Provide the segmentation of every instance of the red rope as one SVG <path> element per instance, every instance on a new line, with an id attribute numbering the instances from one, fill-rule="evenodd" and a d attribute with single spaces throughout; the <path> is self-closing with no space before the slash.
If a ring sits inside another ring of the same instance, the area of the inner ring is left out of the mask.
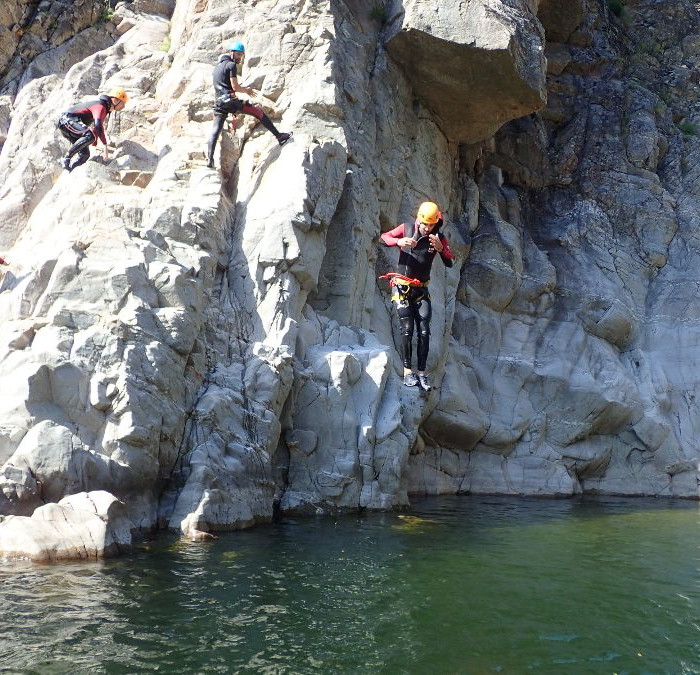
<path id="1" fill-rule="evenodd" d="M 413 286 L 421 286 L 425 283 L 419 280 L 419 279 L 408 277 L 402 274 L 398 273 L 391 272 L 384 275 L 379 276 L 378 278 L 383 279 L 389 279 L 392 284 L 397 278 Z"/>

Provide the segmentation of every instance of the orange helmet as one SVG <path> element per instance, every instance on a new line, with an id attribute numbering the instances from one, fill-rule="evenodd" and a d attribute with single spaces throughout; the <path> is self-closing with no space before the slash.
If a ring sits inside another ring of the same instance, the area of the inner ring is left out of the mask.
<path id="1" fill-rule="evenodd" d="M 129 97 L 124 89 L 120 87 L 115 87 L 106 94 L 111 97 L 116 98 L 125 103 L 127 102 Z"/>
<path id="2" fill-rule="evenodd" d="M 423 202 L 418 209 L 417 217 L 420 222 L 428 224 L 435 224 L 443 217 L 437 205 L 433 202 Z"/>

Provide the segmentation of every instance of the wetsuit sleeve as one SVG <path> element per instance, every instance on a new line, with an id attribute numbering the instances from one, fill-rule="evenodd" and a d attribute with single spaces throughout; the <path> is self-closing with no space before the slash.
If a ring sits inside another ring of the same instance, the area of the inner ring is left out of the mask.
<path id="1" fill-rule="evenodd" d="M 93 116 L 94 124 L 94 132 L 96 137 L 106 145 L 106 139 L 104 131 L 104 121 L 108 113 L 108 112 L 105 106 L 101 104 L 96 104 L 88 108 Z"/>
<path id="2" fill-rule="evenodd" d="M 453 261 L 456 257 L 454 253 L 450 249 L 448 240 L 444 235 L 440 234 L 440 240 L 443 246 L 443 250 L 439 253 L 446 267 L 452 267 Z"/>
<path id="3" fill-rule="evenodd" d="M 381 235 L 381 238 L 387 246 L 393 246 L 397 245 L 399 239 L 404 238 L 404 225 L 403 223 L 390 231 L 386 232 Z"/>

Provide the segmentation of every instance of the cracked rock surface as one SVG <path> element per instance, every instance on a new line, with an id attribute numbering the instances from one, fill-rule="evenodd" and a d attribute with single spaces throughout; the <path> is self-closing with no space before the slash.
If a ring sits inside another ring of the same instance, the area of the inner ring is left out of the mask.
<path id="1" fill-rule="evenodd" d="M 132 530 L 169 527 L 196 538 L 216 530 L 248 527 L 282 514 L 397 508 L 409 503 L 411 494 L 478 493 L 568 496 L 581 493 L 697 497 L 700 330 L 698 218 L 700 12 L 686 0 L 629 0 L 619 15 L 594 0 L 477 0 L 467 3 L 407 0 L 372 13 L 360 0 L 239 0 L 137 0 L 117 3 L 108 15 L 94 16 L 96 3 L 8 1 L 0 10 L 0 254 L 9 264 L 0 270 L 0 552 L 40 559 L 113 555 L 129 545 Z M 398 324 L 382 274 L 394 268 L 398 251 L 382 246 L 378 235 L 409 219 L 424 199 L 440 204 L 456 262 L 449 270 L 436 259 L 430 285 L 433 308 L 428 369 L 435 387 L 428 395 L 402 385 Z M 233 38 L 246 42 L 246 63 L 239 79 L 263 92 L 259 102 L 281 130 L 295 133 L 283 148 L 249 115 L 222 134 L 213 171 L 205 167 L 205 145 L 212 118 L 211 70 L 223 45 Z M 70 104 L 115 86 L 126 87 L 131 101 L 109 120 L 110 160 L 93 159 L 70 174 L 59 169 L 66 142 L 55 132 L 55 117 Z"/>

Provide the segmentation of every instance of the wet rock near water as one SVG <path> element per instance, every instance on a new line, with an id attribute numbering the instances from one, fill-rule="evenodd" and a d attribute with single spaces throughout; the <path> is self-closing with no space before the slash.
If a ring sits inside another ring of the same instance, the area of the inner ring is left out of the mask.
<path id="1" fill-rule="evenodd" d="M 28 559 L 37 562 L 49 562 L 72 559 L 89 560 L 115 556 L 131 550 L 132 537 L 131 533 L 132 523 L 124 514 L 124 505 L 107 492 L 99 491 L 88 493 L 78 493 L 62 499 L 56 503 L 48 503 L 36 509 L 31 517 L 15 516 L 0 516 L 0 552 L 3 557 Z"/>

